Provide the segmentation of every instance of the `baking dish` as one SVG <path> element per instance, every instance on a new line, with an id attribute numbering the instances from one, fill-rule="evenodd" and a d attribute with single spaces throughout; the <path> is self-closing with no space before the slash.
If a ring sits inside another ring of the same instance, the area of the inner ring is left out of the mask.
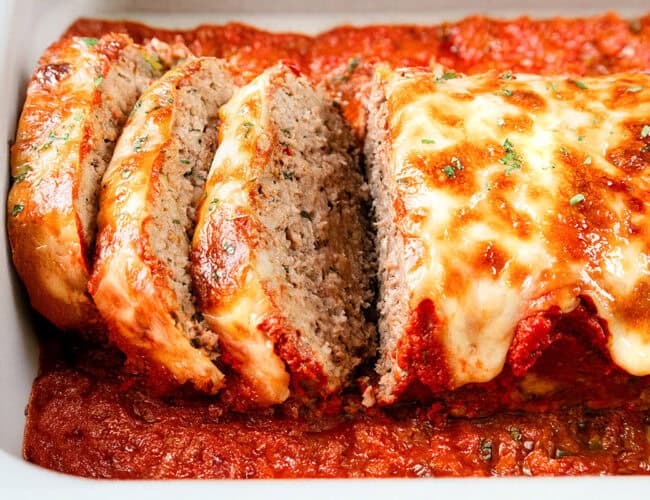
<path id="1" fill-rule="evenodd" d="M 614 8 L 623 16 L 630 16 L 647 11 L 647 3 L 639 0 L 620 1 L 616 6 L 603 1 L 575 2 L 569 9 L 559 2 L 549 2 L 541 9 L 532 2 L 498 1 L 485 2 L 473 1 L 456 2 L 448 0 L 433 2 L 404 1 L 396 8 L 394 2 L 357 2 L 350 6 L 343 1 L 330 1 L 325 8 L 317 2 L 276 1 L 272 6 L 255 0 L 214 2 L 194 0 L 178 5 L 171 2 L 139 1 L 85 1 L 5 0 L 0 5 L 0 55 L 4 77 L 0 83 L 0 132 L 4 138 L 0 146 L 4 158 L 8 158 L 8 142 L 13 138 L 16 120 L 22 103 L 25 84 L 40 52 L 77 17 L 130 18 L 154 25 L 185 28 L 201 23 L 221 23 L 237 20 L 272 30 L 316 32 L 341 23 L 357 24 L 410 22 L 433 23 L 443 20 L 452 20 L 471 13 L 508 16 L 525 13 L 536 16 L 589 14 Z M 89 482 L 43 470 L 20 460 L 24 419 L 23 413 L 37 366 L 37 348 L 34 331 L 37 326 L 11 265 L 6 239 L 2 249 L 3 281 L 0 314 L 4 321 L 4 340 L 0 363 L 0 383 L 3 399 L 0 411 L 0 476 L 4 479 L 2 488 L 27 494 L 31 488 L 45 488 L 50 496 L 86 495 Z M 409 480 L 389 481 L 271 482 L 165 483 L 165 495 L 184 490 L 197 494 L 208 488 L 222 494 L 231 492 L 244 497 L 285 495 L 307 496 L 375 494 L 380 497 L 392 498 L 397 494 L 422 495 L 492 494 L 563 495 L 585 493 L 599 499 L 614 492 L 632 494 L 650 488 L 650 479 L 639 478 L 499 480 Z M 118 493 L 142 496 L 161 491 L 149 483 L 92 483 L 94 495 L 114 496 Z M 5 197 L 9 181 L 8 170 L 4 169 L 2 176 L 2 192 Z"/>

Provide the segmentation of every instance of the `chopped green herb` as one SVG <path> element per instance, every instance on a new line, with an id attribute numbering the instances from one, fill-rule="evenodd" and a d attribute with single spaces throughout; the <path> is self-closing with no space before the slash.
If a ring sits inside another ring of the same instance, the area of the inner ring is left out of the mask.
<path id="1" fill-rule="evenodd" d="M 509 80 L 512 79 L 512 74 L 509 70 L 508 72 L 506 72 L 501 75 L 501 79 Z"/>
<path id="2" fill-rule="evenodd" d="M 591 165 L 592 163 L 592 157 L 588 155 L 589 156 L 586 156 L 583 162 L 584 165 Z"/>
<path id="3" fill-rule="evenodd" d="M 422 144 L 435 144 L 435 140 L 431 139 L 426 139 L 426 138 L 421 140 Z"/>
<path id="4" fill-rule="evenodd" d="M 192 176 L 193 172 L 193 170 L 191 169 L 185 172 L 184 172 L 183 176 L 186 178 L 188 178 Z"/>
<path id="5" fill-rule="evenodd" d="M 66 132 L 66 134 L 62 136 L 58 136 L 54 133 L 53 132 L 49 132 L 48 136 L 48 140 L 39 148 L 39 150 L 43 150 L 47 149 L 51 146 L 54 141 L 59 140 L 60 140 L 65 143 L 69 140 L 69 132 Z"/>
<path id="6" fill-rule="evenodd" d="M 81 110 L 77 110 L 74 115 L 73 118 L 76 122 L 81 121 L 84 115 L 82 111 Z"/>
<path id="7" fill-rule="evenodd" d="M 558 92 L 559 89 L 558 88 L 556 82 L 552 82 L 551 85 L 551 87 L 554 92 Z"/>
<path id="8" fill-rule="evenodd" d="M 644 87 L 640 85 L 635 85 L 637 86 L 631 86 L 626 89 L 625 92 L 632 93 L 636 93 L 641 91 Z"/>
<path id="9" fill-rule="evenodd" d="M 178 219 L 174 219 L 171 221 L 175 224 L 180 225 L 181 223 L 182 222 Z"/>
<path id="10" fill-rule="evenodd" d="M 287 275 L 289 274 L 289 266 L 288 266 L 284 264 L 282 266 L 284 270 Z"/>
<path id="11" fill-rule="evenodd" d="M 82 38 L 83 43 L 84 42 L 87 47 L 93 47 L 97 44 L 99 40 L 97 38 L 91 37 L 86 37 Z"/>
<path id="12" fill-rule="evenodd" d="M 454 178 L 456 175 L 456 171 L 464 170 L 464 167 L 459 159 L 454 155 L 450 160 L 450 165 L 446 165 L 442 170 L 448 178 Z"/>
<path id="13" fill-rule="evenodd" d="M 455 176 L 455 171 L 453 167 L 449 165 L 446 165 L 442 170 L 446 175 L 449 178 L 454 178 Z"/>
<path id="14" fill-rule="evenodd" d="M 24 209 L 24 205 L 20 204 L 15 204 L 12 209 L 12 217 L 17 217 Z"/>
<path id="15" fill-rule="evenodd" d="M 484 461 L 490 461 L 492 458 L 492 439 L 481 439 L 479 447 L 480 454 L 480 458 Z"/>
<path id="16" fill-rule="evenodd" d="M 650 125 L 646 125 L 648 124 L 644 125 L 641 131 L 640 137 L 643 139 L 644 139 L 650 136 Z"/>
<path id="17" fill-rule="evenodd" d="M 131 173 L 131 171 L 127 169 L 125 169 L 121 171 L 121 177 L 122 179 L 126 179 L 130 177 Z"/>
<path id="18" fill-rule="evenodd" d="M 567 156 L 569 155 L 569 151 L 564 147 L 560 147 L 559 149 L 561 153 L 565 156 Z"/>
<path id="19" fill-rule="evenodd" d="M 224 241 L 222 244 L 222 248 L 227 254 L 232 255 L 235 253 L 235 246 L 231 244 L 228 242 Z"/>
<path id="20" fill-rule="evenodd" d="M 17 183 L 23 181 L 26 177 L 28 173 L 32 168 L 30 164 L 26 163 L 16 168 L 16 172 L 17 174 L 14 178 L 13 176 L 13 181 Z"/>
<path id="21" fill-rule="evenodd" d="M 183 164 L 188 165 L 190 164 L 190 160 L 186 159 L 182 159 L 179 161 Z"/>
<path id="22" fill-rule="evenodd" d="M 292 135 L 290 130 L 288 129 L 281 129 L 282 133 L 288 138 L 291 138 Z"/>
<path id="23" fill-rule="evenodd" d="M 579 88 L 583 90 L 585 90 L 589 88 L 580 80 L 570 80 L 570 82 L 577 86 Z"/>
<path id="24" fill-rule="evenodd" d="M 359 57 L 355 56 L 349 61 L 348 68 L 348 72 L 352 72 L 359 66 L 360 62 L 361 62 Z"/>
<path id="25" fill-rule="evenodd" d="M 250 131 L 255 125 L 254 123 L 250 122 L 245 122 L 243 125 L 246 130 L 244 138 L 248 138 Z"/>
<path id="26" fill-rule="evenodd" d="M 585 196 L 581 193 L 579 193 L 575 195 L 569 200 L 570 205 L 573 206 L 577 205 L 577 204 L 585 201 Z"/>
<path id="27" fill-rule="evenodd" d="M 103 75 L 99 74 L 98 74 L 93 81 L 94 87 L 99 87 L 102 83 L 104 79 Z"/>
<path id="28" fill-rule="evenodd" d="M 566 451 L 559 448 L 557 448 L 555 452 L 555 458 L 561 458 L 566 457 L 571 455 L 570 453 Z"/>
<path id="29" fill-rule="evenodd" d="M 409 183 L 407 178 L 399 178 L 395 181 L 399 184 L 407 185 Z"/>
<path id="30" fill-rule="evenodd" d="M 209 211 L 213 210 L 215 206 L 216 206 L 219 201 L 217 198 L 215 198 L 210 201 L 208 209 Z"/>
<path id="31" fill-rule="evenodd" d="M 312 217 L 307 211 L 301 210 L 300 212 L 300 216 L 310 221 L 314 220 L 312 218 Z"/>
<path id="32" fill-rule="evenodd" d="M 155 72 L 161 72 L 164 68 L 160 58 L 157 54 L 152 54 L 148 53 L 144 55 L 144 60 L 148 63 Z"/>
<path id="33" fill-rule="evenodd" d="M 356 56 L 349 60 L 346 70 L 344 74 L 338 77 L 334 78 L 334 81 L 341 82 L 348 81 L 352 75 L 352 74 L 359 65 L 361 61 L 359 57 Z"/>
<path id="34" fill-rule="evenodd" d="M 502 94 L 505 96 L 509 97 L 512 96 L 512 91 L 504 87 L 502 90 Z"/>
<path id="35" fill-rule="evenodd" d="M 141 100 L 138 100 L 132 109 L 129 115 L 130 116 L 134 115 L 141 107 L 143 103 L 142 102 Z"/>
<path id="36" fill-rule="evenodd" d="M 487 191 L 491 191 L 492 187 L 492 185 L 489 181 L 485 183 L 485 188 Z"/>
<path id="37" fill-rule="evenodd" d="M 511 438 L 515 441 L 521 441 L 522 437 L 522 434 L 519 428 L 513 426 L 508 430 L 510 430 L 510 434 Z"/>
<path id="38" fill-rule="evenodd" d="M 579 135 L 577 139 L 580 143 L 581 142 L 585 139 L 585 136 L 583 135 Z"/>
<path id="39" fill-rule="evenodd" d="M 284 180 L 294 180 L 294 173 L 292 172 L 284 171 L 282 172 Z"/>
<path id="40" fill-rule="evenodd" d="M 134 142 L 134 152 L 139 153 L 142 151 L 142 147 L 146 142 L 148 138 L 148 135 L 144 135 L 142 136 L 138 136 Z"/>
<path id="41" fill-rule="evenodd" d="M 442 74 L 440 77 L 436 78 L 436 81 L 442 81 L 459 78 L 456 72 L 450 71 Z"/>
<path id="42" fill-rule="evenodd" d="M 505 173 L 508 177 L 512 171 L 517 169 L 521 169 L 521 158 L 514 149 L 513 143 L 507 138 L 506 138 L 502 146 L 505 152 L 505 156 L 499 159 L 500 163 L 504 164 L 506 166 Z"/>

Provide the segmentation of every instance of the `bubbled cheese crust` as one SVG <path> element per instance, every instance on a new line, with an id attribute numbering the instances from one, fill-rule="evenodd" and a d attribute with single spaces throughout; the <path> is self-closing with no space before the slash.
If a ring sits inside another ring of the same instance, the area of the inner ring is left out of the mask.
<path id="1" fill-rule="evenodd" d="M 11 159 L 13 185 L 8 198 L 8 231 L 16 268 L 27 288 L 33 307 L 60 329 L 98 331 L 103 329 L 98 313 L 87 291 L 90 268 L 89 258 L 93 248 L 96 199 L 100 180 L 115 142 L 131 108 L 141 92 L 158 73 L 148 62 L 156 56 L 135 44 L 127 35 L 109 34 L 98 40 L 90 38 L 66 38 L 52 45 L 41 58 L 29 84 L 25 105 L 21 115 Z"/>
<path id="2" fill-rule="evenodd" d="M 201 321 L 194 313 L 189 280 L 189 237 L 194 225 L 194 208 L 216 146 L 217 109 L 230 97 L 233 88 L 228 70 L 216 58 L 197 58 L 176 66 L 148 89 L 137 103 L 118 143 L 102 187 L 98 224 L 97 255 L 90 291 L 110 330 L 110 338 L 139 370 L 145 372 L 154 386 L 164 392 L 187 383 L 205 393 L 215 393 L 223 384 L 223 375 L 211 359 L 216 353 L 216 340 L 209 346 L 201 346 L 202 338 L 211 336 L 203 331 Z"/>
<path id="3" fill-rule="evenodd" d="M 382 398 L 389 402 L 416 377 L 413 359 L 405 359 L 404 350 L 418 342 L 434 347 L 428 356 L 418 355 L 418 363 L 437 375 L 425 382 L 434 390 L 455 388 L 469 383 L 490 381 L 501 372 L 519 320 L 556 306 L 568 314 L 586 297 L 594 303 L 609 332 L 608 349 L 614 362 L 633 375 L 650 375 L 650 237 L 647 230 L 650 199 L 650 75 L 626 74 L 580 80 L 490 73 L 466 78 L 382 69 L 377 74 L 370 120 L 371 136 L 367 151 L 372 161 L 373 193 L 381 210 L 378 217 L 391 230 L 380 230 L 380 264 L 384 279 L 398 279 L 400 287 L 382 294 L 380 331 L 386 339 L 382 362 Z M 403 305 L 402 320 L 390 316 L 389 303 Z M 403 249 L 400 256 L 390 255 L 390 247 Z"/>

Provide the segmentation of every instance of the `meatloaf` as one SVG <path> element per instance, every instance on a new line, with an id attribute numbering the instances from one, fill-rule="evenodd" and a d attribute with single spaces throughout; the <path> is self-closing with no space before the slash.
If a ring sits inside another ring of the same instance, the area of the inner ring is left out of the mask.
<path id="1" fill-rule="evenodd" d="M 50 46 L 41 58 L 29 84 L 25 106 L 21 115 L 11 159 L 13 185 L 8 197 L 8 230 L 15 266 L 27 289 L 33 307 L 60 329 L 102 332 L 101 320 L 87 290 L 96 229 L 97 200 L 100 182 L 124 123 L 139 95 L 160 72 L 162 64 L 156 54 L 147 48 L 135 44 L 126 34 L 108 34 L 99 39 L 74 37 L 63 39 Z"/>
<path id="2" fill-rule="evenodd" d="M 364 208 L 368 192 L 360 169 L 356 139 L 330 98 L 312 87 L 307 79 L 282 63 L 262 73 L 254 81 L 237 91 L 231 101 L 221 109 L 220 142 L 206 186 L 206 194 L 200 204 L 192 251 L 192 270 L 199 307 L 207 323 L 219 333 L 224 360 L 240 378 L 242 394 L 251 402 L 261 406 L 282 402 L 292 393 L 297 397 L 325 396 L 345 386 L 357 366 L 374 352 L 375 329 L 365 316 L 372 299 L 373 253 Z"/>
<path id="3" fill-rule="evenodd" d="M 201 392 L 214 393 L 222 386 L 223 375 L 214 363 L 218 353 L 217 335 L 203 322 L 195 307 L 191 289 L 189 251 L 195 220 L 195 211 L 217 144 L 218 108 L 232 95 L 233 87 L 230 74 L 220 60 L 213 58 L 195 58 L 178 65 L 150 87 L 135 105 L 118 143 L 102 184 L 98 222 L 97 254 L 90 289 L 98 309 L 109 327 L 109 339 L 125 353 L 131 366 L 148 376 L 155 389 L 165 392 L 179 385 L 190 384 Z"/>
<path id="4" fill-rule="evenodd" d="M 515 375 L 523 375 L 557 337 L 557 324 L 587 338 L 619 367 L 634 375 L 650 375 L 650 239 L 648 228 L 650 206 L 650 75 L 624 74 L 578 80 L 494 72 L 463 78 L 452 72 L 434 74 L 415 70 L 396 71 L 380 68 L 371 97 L 366 151 L 375 206 L 380 273 L 379 326 L 381 341 L 379 401 L 391 403 L 410 387 L 419 386 L 435 392 L 493 380 L 507 363 Z"/>

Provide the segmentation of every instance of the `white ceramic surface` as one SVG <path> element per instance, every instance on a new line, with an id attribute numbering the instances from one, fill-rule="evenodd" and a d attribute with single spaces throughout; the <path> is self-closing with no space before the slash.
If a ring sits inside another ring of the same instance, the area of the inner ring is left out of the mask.
<path id="1" fill-rule="evenodd" d="M 214 494 L 224 498 L 346 498 L 453 498 L 574 498 L 604 499 L 622 495 L 628 498 L 650 498 L 650 478 L 632 477 L 594 478 L 481 479 L 272 481 L 238 481 L 95 482 L 54 473 L 24 462 L 21 457 L 25 407 L 37 368 L 37 347 L 33 332 L 34 324 L 24 293 L 12 268 L 3 214 L 0 220 L 3 243 L 0 248 L 0 498 L 104 498 L 127 497 L 169 499 L 184 495 Z M 9 182 L 8 145 L 13 138 L 27 80 L 40 53 L 77 17 L 127 18 L 161 26 L 187 28 L 203 23 L 245 22 L 268 29 L 314 33 L 338 24 L 407 23 L 425 24 L 456 19 L 472 12 L 507 17 L 521 14 L 539 16 L 588 14 L 615 10 L 622 15 L 631 16 L 650 12 L 650 0 L 580 0 L 576 1 L 548 0 L 544 3 L 524 0 L 378 0 L 330 0 L 326 2 L 282 0 L 270 2 L 251 0 L 202 1 L 198 0 L 110 0 L 0 0 L 0 156 L 5 166 L 0 169 L 0 207 L 4 210 Z"/>

